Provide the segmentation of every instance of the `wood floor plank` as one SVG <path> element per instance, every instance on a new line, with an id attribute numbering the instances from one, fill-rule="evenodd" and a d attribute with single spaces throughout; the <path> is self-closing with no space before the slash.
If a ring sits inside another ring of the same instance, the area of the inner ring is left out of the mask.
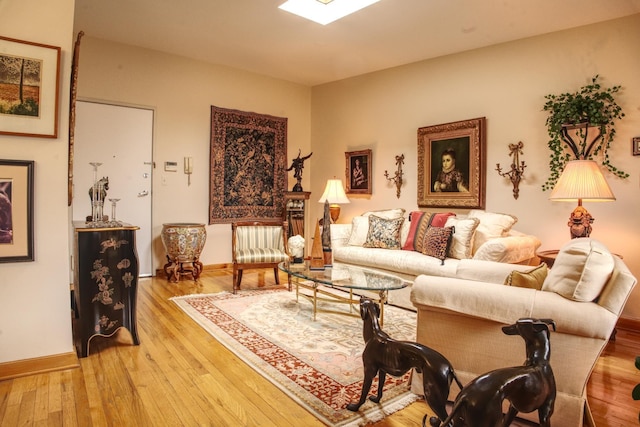
<path id="1" fill-rule="evenodd" d="M 169 299 L 174 296 L 232 291 L 230 270 L 205 270 L 197 283 L 187 279 L 172 283 L 161 277 L 140 279 L 138 291 L 138 331 L 141 344 L 134 347 L 129 331 L 121 330 L 112 338 L 96 338 L 92 340 L 89 357 L 80 359 L 80 368 L 0 381 L 0 426 L 67 426 L 96 427 L 122 425 L 151 426 L 271 426 L 286 427 L 323 425 L 320 421 L 232 353 L 184 313 Z M 588 386 L 589 401 L 598 427 L 617 427 L 637 425 L 640 402 L 632 401 L 631 390 L 640 380 L 640 373 L 634 366 L 635 355 L 640 355 L 640 332 L 619 330 L 616 341 L 609 343 L 598 362 Z M 420 427 L 422 418 L 430 410 L 424 401 L 418 401 L 376 423 L 373 427 Z M 271 273 L 247 271 L 243 278 L 243 289 L 257 288 L 262 283 L 267 289 L 274 282 Z M 281 286 L 285 286 L 286 276 L 281 276 Z"/>

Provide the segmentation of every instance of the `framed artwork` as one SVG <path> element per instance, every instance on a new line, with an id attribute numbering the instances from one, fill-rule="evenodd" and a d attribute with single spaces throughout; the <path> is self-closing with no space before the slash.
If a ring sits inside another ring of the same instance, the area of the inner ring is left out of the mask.
<path id="1" fill-rule="evenodd" d="M 480 118 L 419 128 L 417 137 L 418 141 L 418 207 L 429 207 L 478 208 L 484 210 L 485 202 L 485 174 L 486 170 L 485 145 L 485 118 Z"/>
<path id="2" fill-rule="evenodd" d="M 59 47 L 0 37 L 0 134 L 49 138 L 56 138 L 58 130 L 58 108 L 60 57 L 61 51 Z"/>
<path id="3" fill-rule="evenodd" d="M 0 160 L 0 262 L 4 263 L 11 262 L 34 261 L 33 246 L 33 187 L 34 161 Z"/>
<path id="4" fill-rule="evenodd" d="M 266 115 L 227 109 L 211 106 L 210 185 L 209 224 L 228 223 L 241 220 L 282 218 L 285 206 L 284 194 L 287 188 L 287 119 Z"/>
<path id="5" fill-rule="evenodd" d="M 371 170 L 372 168 L 372 149 L 357 151 L 345 152 L 346 168 L 346 181 L 347 185 L 346 194 L 372 194 Z"/>
<path id="6" fill-rule="evenodd" d="M 632 140 L 632 154 L 635 156 L 640 156 L 640 137 L 633 137 Z"/>

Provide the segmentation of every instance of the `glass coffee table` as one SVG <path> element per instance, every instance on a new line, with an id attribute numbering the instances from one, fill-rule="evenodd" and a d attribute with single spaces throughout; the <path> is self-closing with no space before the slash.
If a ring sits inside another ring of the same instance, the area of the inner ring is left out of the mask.
<path id="1" fill-rule="evenodd" d="M 315 320 L 317 312 L 329 312 L 341 314 L 348 314 L 359 317 L 359 305 L 361 296 L 372 298 L 380 305 L 380 325 L 383 326 L 384 318 L 384 306 L 387 300 L 388 291 L 405 288 L 412 283 L 408 276 L 376 269 L 345 264 L 336 263 L 322 270 L 309 269 L 309 262 L 297 263 L 285 261 L 278 265 L 279 269 L 288 274 L 289 290 L 292 290 L 292 278 L 293 276 L 296 290 L 296 301 L 301 296 L 311 301 L 313 305 L 313 315 Z M 319 308 L 318 301 L 345 304 L 349 304 L 349 313 Z"/>

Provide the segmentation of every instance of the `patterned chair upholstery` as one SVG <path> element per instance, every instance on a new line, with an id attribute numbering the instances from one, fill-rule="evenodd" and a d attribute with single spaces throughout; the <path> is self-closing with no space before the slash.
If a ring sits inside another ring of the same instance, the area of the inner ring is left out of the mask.
<path id="1" fill-rule="evenodd" d="M 289 259 L 287 248 L 287 233 L 288 225 L 286 221 L 246 221 L 232 223 L 232 250 L 233 272 L 233 293 L 235 294 L 240 287 L 243 269 L 268 268 L 273 268 L 276 284 L 280 284 L 277 264 Z"/>

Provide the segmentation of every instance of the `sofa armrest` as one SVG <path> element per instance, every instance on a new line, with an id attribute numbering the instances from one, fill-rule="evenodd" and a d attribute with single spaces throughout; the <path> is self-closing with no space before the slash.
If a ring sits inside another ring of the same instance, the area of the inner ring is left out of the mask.
<path id="1" fill-rule="evenodd" d="M 331 248 L 333 249 L 341 247 L 347 245 L 351 234 L 352 224 L 331 224 Z"/>
<path id="2" fill-rule="evenodd" d="M 530 317 L 535 298 L 535 289 L 519 288 L 497 284 L 453 278 L 445 278 L 420 275 L 415 279 L 411 292 L 411 302 L 419 309 L 421 305 L 445 309 L 475 317 L 484 318 L 505 324 L 509 324 L 522 317 Z"/>
<path id="3" fill-rule="evenodd" d="M 552 292 L 453 278 L 441 278 L 422 275 L 417 277 L 411 291 L 411 301 L 416 308 L 431 307 L 455 312 L 474 317 L 481 318 L 509 325 L 522 317 L 549 318 L 556 322 L 557 332 L 591 338 L 608 339 L 617 321 L 617 316 L 596 303 L 572 301 Z"/>
<path id="4" fill-rule="evenodd" d="M 473 259 L 515 264 L 529 260 L 535 257 L 536 251 L 541 245 L 541 241 L 536 237 L 532 235 L 527 235 L 513 230 L 508 236 L 500 237 L 492 239 L 486 242 L 479 247 L 474 254 Z"/>

